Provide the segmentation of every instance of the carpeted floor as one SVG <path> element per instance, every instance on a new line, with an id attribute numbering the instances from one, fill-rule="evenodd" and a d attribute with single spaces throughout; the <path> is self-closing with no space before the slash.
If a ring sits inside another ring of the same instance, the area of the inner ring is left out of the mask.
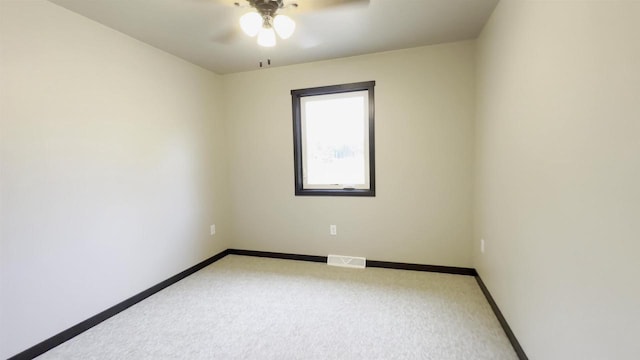
<path id="1" fill-rule="evenodd" d="M 412 271 L 371 268 L 353 269 L 330 267 L 325 264 L 230 255 L 187 278 L 169 287 L 37 358 L 41 360 L 62 359 L 387 359 L 492 359 L 518 359 L 514 351 L 473 277 Z"/>

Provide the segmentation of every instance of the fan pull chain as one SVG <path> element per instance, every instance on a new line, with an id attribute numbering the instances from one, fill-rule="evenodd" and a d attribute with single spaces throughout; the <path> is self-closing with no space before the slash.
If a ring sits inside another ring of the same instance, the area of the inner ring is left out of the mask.
<path id="1" fill-rule="evenodd" d="M 270 66 L 271 64 L 271 59 L 267 59 L 267 66 Z M 259 67 L 262 68 L 263 68 L 263 61 L 260 61 L 259 63 Z"/>

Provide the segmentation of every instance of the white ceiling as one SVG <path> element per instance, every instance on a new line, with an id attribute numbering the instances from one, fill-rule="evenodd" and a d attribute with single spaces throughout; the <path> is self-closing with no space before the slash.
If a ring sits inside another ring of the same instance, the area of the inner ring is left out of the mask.
<path id="1" fill-rule="evenodd" d="M 239 31 L 238 18 L 249 10 L 232 5 L 236 1 L 246 4 L 246 0 L 50 0 L 50 1 L 165 51 L 219 74 L 223 74 L 257 69 L 260 61 L 271 59 L 273 66 L 279 66 L 456 41 L 476 38 L 499 0 L 370 0 L 368 5 L 344 5 L 332 8 L 309 10 L 314 6 L 336 0 L 285 0 L 285 4 L 295 2 L 299 7 L 279 10 L 296 21 L 296 31 L 289 40 L 279 40 L 275 48 L 264 48 L 257 45 L 254 38 L 248 37 Z"/>

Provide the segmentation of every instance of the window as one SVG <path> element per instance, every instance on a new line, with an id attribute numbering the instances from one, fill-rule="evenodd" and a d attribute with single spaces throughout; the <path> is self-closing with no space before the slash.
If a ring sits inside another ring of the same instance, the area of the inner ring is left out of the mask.
<path id="1" fill-rule="evenodd" d="M 374 107 L 374 81 L 295 90 L 291 91 L 292 97 L 294 140 L 295 184 L 295 195 L 366 196 L 375 196 Z"/>

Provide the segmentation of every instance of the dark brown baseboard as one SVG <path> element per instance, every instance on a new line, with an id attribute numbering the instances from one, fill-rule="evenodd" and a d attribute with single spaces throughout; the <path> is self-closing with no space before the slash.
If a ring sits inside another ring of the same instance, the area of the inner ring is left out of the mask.
<path id="1" fill-rule="evenodd" d="M 480 288 L 485 296 L 498 320 L 517 355 L 520 360 L 529 360 L 525 353 L 507 322 L 493 298 L 488 289 L 478 274 L 475 278 Z"/>
<path id="2" fill-rule="evenodd" d="M 476 276 L 477 274 L 476 270 L 472 268 L 457 267 L 447 266 L 406 263 L 391 262 L 371 260 L 367 260 L 366 265 L 368 267 L 373 267 L 393 269 L 408 270 L 430 272 L 453 274 L 471 276 Z"/>
<path id="3" fill-rule="evenodd" d="M 256 251 L 250 250 L 232 249 L 228 249 L 228 254 L 233 255 L 237 255 L 257 257 L 273 258 L 278 259 L 296 260 L 300 261 L 321 262 L 327 263 L 327 257 L 325 256 L 304 255 L 296 254 L 274 252 Z"/>
<path id="4" fill-rule="evenodd" d="M 366 260 L 366 266 L 370 267 L 419 271 L 443 273 L 473 276 L 477 276 L 475 269 L 469 268 L 445 266 L 433 265 L 428 265 L 408 263 L 391 262 L 372 260 Z M 327 256 L 304 255 L 287 253 L 271 252 L 249 250 L 229 249 L 229 255 L 238 255 L 270 258 L 295 260 L 327 263 Z"/>

